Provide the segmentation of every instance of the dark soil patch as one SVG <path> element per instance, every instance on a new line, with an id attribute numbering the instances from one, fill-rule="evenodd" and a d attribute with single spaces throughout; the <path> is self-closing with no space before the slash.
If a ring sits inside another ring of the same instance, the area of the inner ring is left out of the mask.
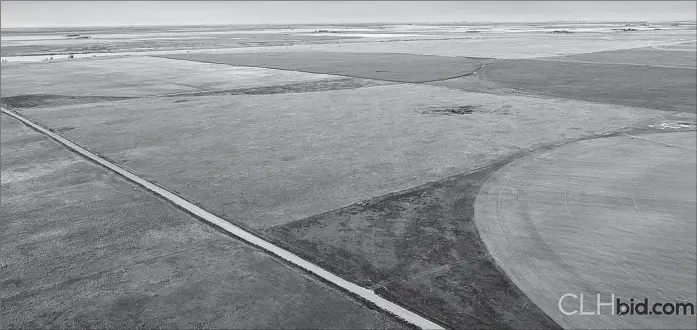
<path id="1" fill-rule="evenodd" d="M 473 203 L 481 185 L 500 164 L 468 174 L 463 174 L 408 190 L 378 198 L 267 230 L 265 234 L 271 236 L 283 246 L 345 278 L 366 287 L 371 287 L 379 294 L 452 328 L 559 328 L 550 318 L 529 301 L 525 295 L 500 272 L 482 244 L 473 219 Z"/>
<path id="2" fill-rule="evenodd" d="M 679 128 L 693 129 L 695 128 L 695 124 L 687 122 L 679 122 L 677 123 L 676 124 L 681 127 Z"/>
<path id="3" fill-rule="evenodd" d="M 57 106 L 82 104 L 131 99 L 132 97 L 93 96 L 71 96 L 47 94 L 29 94 L 23 95 L 4 97 L 0 98 L 0 103 L 9 108 L 19 109 L 24 108 L 30 108 L 46 106 Z"/>
<path id="4" fill-rule="evenodd" d="M 470 114 L 480 107 L 479 105 L 466 105 L 462 106 L 442 107 L 437 108 L 433 108 L 426 110 L 421 113 L 425 114 L 446 115 L 459 115 Z"/>
<path id="5" fill-rule="evenodd" d="M 480 78 L 523 91 L 555 97 L 584 100 L 593 102 L 642 107 L 662 110 L 695 113 L 697 106 L 697 70 L 678 68 L 613 64 L 582 63 L 542 60 L 506 60 L 487 65 L 479 73 Z"/>
<path id="6" fill-rule="evenodd" d="M 61 128 L 52 129 L 54 128 L 49 128 L 50 131 L 59 133 L 69 131 L 74 129 L 74 127 L 59 127 Z"/>

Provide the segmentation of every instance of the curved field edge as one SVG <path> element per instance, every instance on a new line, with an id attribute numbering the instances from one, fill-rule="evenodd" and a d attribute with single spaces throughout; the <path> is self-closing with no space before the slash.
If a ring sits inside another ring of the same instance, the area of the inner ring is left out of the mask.
<path id="1" fill-rule="evenodd" d="M 264 235 L 297 254 L 361 285 L 374 288 L 376 292 L 451 328 L 554 328 L 559 326 L 529 300 L 501 269 L 486 248 L 473 221 L 475 199 L 482 186 L 493 173 L 510 162 L 534 153 L 581 141 L 625 134 L 642 134 L 663 131 L 652 124 L 659 120 L 681 118 L 679 114 L 667 114 L 619 130 L 551 143 L 534 149 L 523 150 L 492 164 L 479 169 L 383 196 L 265 230 Z"/>
<path id="2" fill-rule="evenodd" d="M 472 200 L 482 183 L 498 165 L 471 173 L 460 175 L 405 191 L 382 197 L 266 230 L 265 233 L 288 249 L 350 280 L 375 289 L 377 293 L 452 328 L 557 328 L 556 324 L 542 313 L 514 286 L 495 267 L 484 247 L 472 222 Z"/>
<path id="3" fill-rule="evenodd" d="M 667 241 L 665 251 L 660 249 L 646 236 L 645 240 L 627 239 L 623 228 L 643 217 L 633 197 L 637 187 L 636 173 L 641 173 L 633 163 L 626 160 L 627 155 L 612 148 L 626 148 L 630 140 L 651 144 L 659 150 L 677 150 L 694 155 L 695 148 L 665 137 L 696 131 L 692 123 L 691 129 L 661 130 L 658 125 L 648 125 L 655 129 L 637 128 L 570 142 L 547 149 L 537 150 L 510 162 L 492 173 L 475 199 L 475 225 L 488 252 L 494 256 L 496 266 L 555 320 L 566 328 L 658 328 L 681 328 L 694 323 L 694 319 L 670 320 L 642 317 L 618 318 L 614 316 L 597 314 L 589 318 L 567 317 L 558 312 L 557 299 L 565 292 L 579 292 L 569 288 L 582 288 L 587 292 L 613 292 L 616 297 L 657 294 L 666 299 L 659 291 L 668 288 L 668 284 L 687 280 L 683 275 L 694 274 L 694 270 L 677 272 L 660 267 L 635 267 L 650 265 L 646 260 L 666 259 L 666 250 L 685 251 L 664 235 L 652 224 L 654 231 L 651 235 Z M 605 199 L 606 203 L 600 203 L 599 210 L 588 207 L 573 215 L 568 205 L 575 206 L 576 212 L 584 202 L 592 205 Z M 607 203 L 637 210 L 638 215 L 613 209 L 615 213 L 608 214 Z M 634 189 L 624 192 L 632 198 L 619 195 L 618 182 L 624 182 Z M 591 189 L 584 192 L 569 190 L 569 196 L 580 198 L 567 204 L 567 186 L 578 189 Z M 658 195 L 671 195 L 659 187 L 650 185 L 647 189 Z M 642 247 L 624 248 L 621 244 L 630 241 L 640 241 Z M 574 175 L 566 168 L 575 161 L 582 168 Z M 608 168 L 622 176 L 604 176 L 601 168 Z M 636 265 L 633 270 L 642 275 L 627 273 L 621 265 Z M 626 272 L 609 273 L 603 262 Z M 590 156 L 602 149 L 614 150 L 594 159 Z M 583 246 L 592 251 L 584 251 L 572 236 L 582 236 Z M 614 224 L 604 228 L 598 228 L 597 223 L 606 221 Z M 667 197 L 672 209 L 681 201 Z M 638 226 L 636 230 L 625 232 L 640 236 L 643 231 Z M 695 256 L 687 253 L 691 258 L 677 264 L 689 265 Z M 679 292 L 689 292 L 689 287 L 679 286 Z M 666 172 L 684 179 L 678 172 L 666 170 Z M 642 147 L 636 154 L 652 153 Z M 684 230 L 689 227 L 672 225 L 675 230 Z M 569 231 L 569 219 L 580 233 L 573 229 Z M 649 283 L 651 271 L 657 282 Z M 568 214 L 568 220 L 557 225 L 558 219 L 565 219 Z M 594 221 L 579 222 L 583 216 Z M 656 158 L 662 160 L 670 159 L 663 154 Z M 604 142 L 616 144 L 599 148 Z M 563 254 L 569 249 L 575 249 L 573 254 Z M 555 167 L 553 160 L 565 167 Z M 615 169 L 605 161 L 617 164 Z M 617 239 L 618 245 L 607 244 Z M 650 162 L 644 158 L 636 163 Z M 593 302 L 588 309 L 596 310 Z M 597 183 L 606 180 L 607 186 Z M 556 248 L 568 244 L 567 249 Z M 565 150 L 565 154 L 552 156 Z M 623 144 L 616 140 L 627 139 Z M 598 246 L 604 247 L 606 251 L 599 250 Z M 632 205 L 626 204 L 627 198 Z"/>
<path id="4" fill-rule="evenodd" d="M 480 169 L 384 196 L 266 230 L 265 234 L 286 248 L 350 280 L 373 288 L 380 294 L 452 328 L 559 328 L 556 324 L 527 298 L 498 267 L 486 249 L 473 222 L 474 199 L 482 185 L 491 174 L 506 164 L 531 152 L 522 151 L 496 163 Z M 609 135 L 603 134 L 539 148 L 549 149 L 559 145 Z"/>

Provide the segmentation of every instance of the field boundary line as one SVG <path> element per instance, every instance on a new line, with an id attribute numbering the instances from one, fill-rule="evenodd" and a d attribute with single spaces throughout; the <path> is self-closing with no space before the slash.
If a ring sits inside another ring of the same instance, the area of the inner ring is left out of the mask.
<path id="1" fill-rule="evenodd" d="M 214 64 L 224 65 L 236 67 L 249 67 L 285 71 L 309 73 L 319 75 L 328 75 L 342 77 L 366 79 L 397 83 L 410 84 L 420 84 L 437 82 L 474 75 L 475 72 L 480 70 L 483 66 L 482 64 L 476 71 L 464 73 L 455 76 L 443 78 L 438 78 L 430 80 L 408 81 L 380 78 L 372 78 L 346 74 L 336 73 L 326 73 L 313 71 L 274 67 L 259 65 L 243 65 L 239 64 L 225 63 L 218 61 L 211 61 L 189 58 L 169 57 L 165 55 L 162 56 L 158 55 L 150 55 L 153 57 L 175 60 Z M 456 58 L 455 56 L 450 58 Z"/>
<path id="2" fill-rule="evenodd" d="M 307 271 L 320 278 L 372 304 L 381 310 L 393 315 L 407 322 L 423 329 L 445 329 L 437 324 L 378 295 L 372 290 L 367 289 L 344 279 L 262 238 L 211 213 L 168 190 L 137 175 L 124 168 L 101 157 L 85 149 L 77 144 L 13 111 L 3 108 L 1 112 L 8 115 L 58 142 L 74 152 L 96 163 L 137 184 L 187 211 L 194 216 L 240 239 Z"/>

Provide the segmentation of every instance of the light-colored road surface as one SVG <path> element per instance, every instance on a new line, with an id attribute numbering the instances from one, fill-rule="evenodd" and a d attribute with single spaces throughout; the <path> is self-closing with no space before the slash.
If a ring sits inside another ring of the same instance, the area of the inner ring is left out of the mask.
<path id="1" fill-rule="evenodd" d="M 38 130 L 63 144 L 71 150 L 113 171 L 117 174 L 132 181 L 203 220 L 225 231 L 246 242 L 271 253 L 290 263 L 303 269 L 375 305 L 380 310 L 387 312 L 423 329 L 442 329 L 440 326 L 379 296 L 371 290 L 358 286 L 335 275 L 316 265 L 309 262 L 218 217 L 172 193 L 84 149 L 59 135 L 49 131 L 42 127 L 13 112 L 8 111 L 3 108 L 2 113 L 10 116 Z M 7 181 L 4 172 L 2 181 Z"/>
<path id="2" fill-rule="evenodd" d="M 624 316 L 610 315 L 610 307 L 603 307 L 600 315 L 563 315 L 558 306 L 561 296 L 567 293 L 585 296 L 583 311 L 596 311 L 597 294 L 601 294 L 601 302 L 610 302 L 612 293 L 627 303 L 631 297 L 639 302 L 648 297 L 650 303 L 696 302 L 696 178 L 695 131 L 645 135 L 639 138 L 623 136 L 582 141 L 516 160 L 495 173 L 484 185 L 475 203 L 475 218 L 482 238 L 499 265 L 530 298 L 556 321 L 567 328 L 695 328 L 697 319 L 693 316 L 640 315 Z M 579 300 L 569 297 L 563 300 L 563 306 L 567 313 L 579 308 Z"/>
<path id="3" fill-rule="evenodd" d="M 2 205 L 0 213 L 0 293 L 0 328 L 148 328 L 152 327 L 211 328 L 397 328 L 405 326 L 375 309 L 369 308 L 343 293 L 243 242 L 215 230 L 121 177 L 82 158 L 2 113 Z"/>

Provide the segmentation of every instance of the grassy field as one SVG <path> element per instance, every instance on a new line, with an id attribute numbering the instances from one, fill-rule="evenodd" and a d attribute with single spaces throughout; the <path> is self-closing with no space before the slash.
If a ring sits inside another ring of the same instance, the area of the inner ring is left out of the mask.
<path id="1" fill-rule="evenodd" d="M 453 328 L 555 328 L 556 324 L 530 302 L 528 298 L 499 273 L 479 239 L 479 235 L 472 220 L 474 199 L 481 185 L 498 166 L 493 166 L 468 174 L 464 174 L 319 215 L 267 230 L 267 232 L 292 250 L 355 282 L 375 289 L 386 297 L 403 303 Z"/>
<path id="2" fill-rule="evenodd" d="M 2 272 L 0 276 L 2 305 L 0 328 L 80 327 L 95 328 L 182 327 L 197 328 L 263 327 L 274 328 L 388 328 L 405 326 L 387 316 L 363 306 L 344 294 L 257 250 L 209 227 L 132 184 L 73 154 L 61 146 L 3 114 L 2 118 L 2 204 L 0 220 Z"/>
<path id="3" fill-rule="evenodd" d="M 695 112 L 697 107 L 697 70 L 681 68 L 671 68 L 615 64 L 580 63 L 562 61 L 520 60 L 509 60 L 494 63 L 485 67 L 479 73 L 482 78 L 509 87 L 553 97 L 569 98 L 589 101 L 683 112 Z"/>
<path id="4" fill-rule="evenodd" d="M 178 98 L 152 98 L 48 108 L 31 108 L 20 110 L 26 115 L 101 154 L 200 203 L 211 211 L 231 221 L 253 228 L 268 228 L 345 206 L 356 202 L 440 179 L 486 165 L 520 150 L 562 139 L 571 139 L 614 129 L 662 114 L 658 111 L 577 102 L 472 93 L 429 86 L 393 85 L 313 93 L 188 97 L 186 102 L 177 102 Z M 432 114 L 433 109 L 473 105 L 473 113 L 453 116 Z"/>
<path id="5" fill-rule="evenodd" d="M 243 225 L 353 281 L 379 290 L 383 295 L 452 327 L 555 327 L 553 323 L 502 276 L 482 248 L 471 221 L 473 199 L 487 172 L 438 181 L 483 166 L 521 151 L 556 141 L 580 138 L 665 114 L 661 111 L 522 96 L 473 93 L 440 87 L 406 84 L 318 92 L 241 95 L 182 96 L 167 98 L 144 98 L 79 105 L 18 109 L 23 113 L 83 145 L 187 197 L 228 220 Z M 438 183 L 370 202 L 370 206 L 341 207 L 433 181 Z M 441 111 L 471 105 L 472 112 L 460 115 Z"/>

